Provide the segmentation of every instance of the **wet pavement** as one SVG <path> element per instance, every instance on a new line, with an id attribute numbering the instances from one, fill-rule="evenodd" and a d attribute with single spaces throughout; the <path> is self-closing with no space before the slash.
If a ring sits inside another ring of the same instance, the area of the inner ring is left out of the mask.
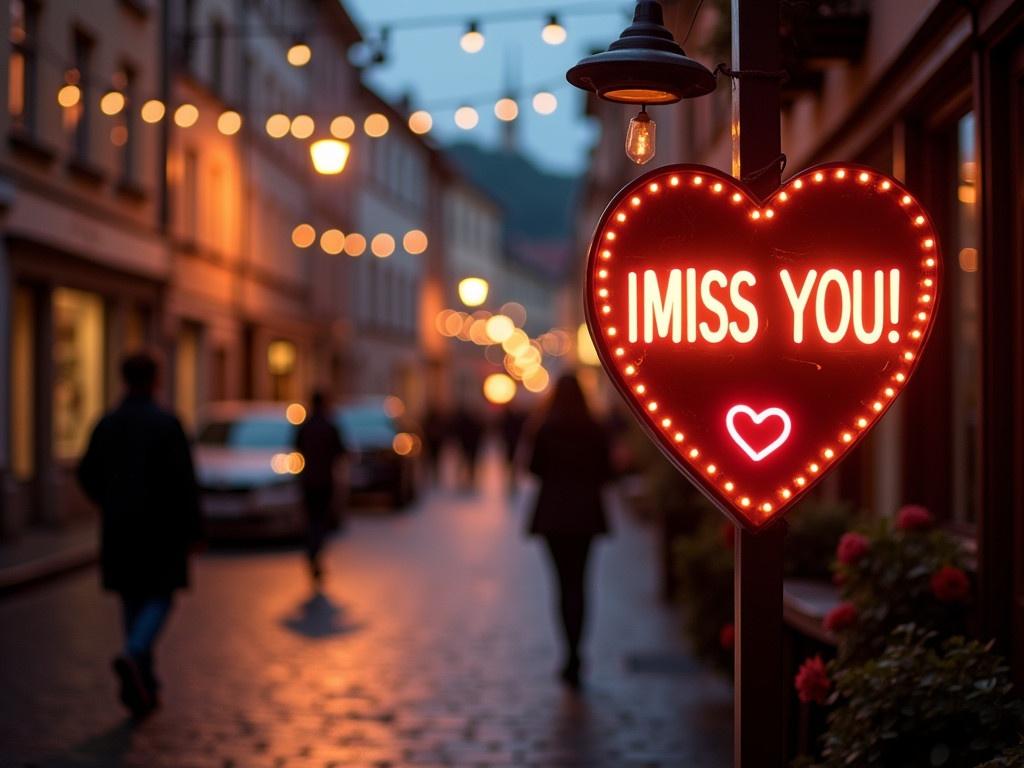
<path id="1" fill-rule="evenodd" d="M 550 583 L 539 544 L 520 535 L 530 490 L 508 497 L 497 465 L 489 463 L 476 493 L 436 490 L 406 514 L 359 514 L 329 548 L 324 593 L 313 596 L 299 551 L 287 549 L 207 553 L 196 563 L 193 590 L 181 596 L 157 657 L 165 684 L 163 709 L 141 725 L 132 726 L 121 711 L 108 663 L 118 645 L 118 608 L 113 598 L 99 591 L 93 570 L 0 601 L 0 766 L 129 766 L 197 768 L 484 766 L 591 767 L 675 766 L 723 768 L 731 764 L 731 697 L 729 685 L 686 655 L 677 617 L 657 604 L 655 544 L 649 533 L 616 505 L 616 535 L 600 544 L 590 577 L 595 588 L 589 637 L 587 687 L 579 697 L 564 692 L 555 678 L 558 645 L 552 622 Z"/>

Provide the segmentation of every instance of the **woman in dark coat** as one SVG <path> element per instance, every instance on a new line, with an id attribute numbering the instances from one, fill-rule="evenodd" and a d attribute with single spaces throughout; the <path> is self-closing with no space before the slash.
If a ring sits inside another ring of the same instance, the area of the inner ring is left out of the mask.
<path id="1" fill-rule="evenodd" d="M 540 480 L 540 491 L 528 531 L 545 539 L 559 590 L 559 610 L 565 647 L 565 662 L 561 672 L 562 681 L 574 688 L 579 686 L 581 670 L 580 643 L 584 627 L 586 599 L 586 566 L 594 537 L 608 532 L 608 524 L 601 494 L 602 485 L 609 480 L 611 469 L 608 440 L 604 431 L 591 415 L 578 382 L 574 375 L 564 375 L 557 383 L 546 413 L 535 434 L 529 469 Z"/>

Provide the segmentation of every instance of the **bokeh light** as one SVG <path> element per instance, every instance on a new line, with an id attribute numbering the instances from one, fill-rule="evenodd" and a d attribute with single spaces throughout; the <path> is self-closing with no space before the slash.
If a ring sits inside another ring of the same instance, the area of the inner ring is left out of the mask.
<path id="1" fill-rule="evenodd" d="M 288 134 L 291 126 L 291 120 L 287 115 L 280 113 L 275 113 L 268 117 L 265 124 L 265 129 L 268 135 L 276 139 L 281 138 Z"/>
<path id="2" fill-rule="evenodd" d="M 427 250 L 429 243 L 427 236 L 422 230 L 415 229 L 407 232 L 403 238 L 403 247 L 406 252 L 412 255 L 419 255 L 423 253 Z"/>
<path id="3" fill-rule="evenodd" d="M 286 407 L 286 418 L 289 423 L 293 425 L 301 425 L 306 419 L 307 413 L 305 407 L 299 403 L 292 403 Z"/>
<path id="4" fill-rule="evenodd" d="M 156 123 L 164 118 L 166 111 L 165 105 L 158 99 L 150 99 L 143 104 L 140 112 L 142 120 L 147 123 L 152 124 Z"/>
<path id="5" fill-rule="evenodd" d="M 125 95 L 118 91 L 109 91 L 101 97 L 100 104 L 100 109 L 105 115 L 112 116 L 121 112 L 125 106 Z"/>
<path id="6" fill-rule="evenodd" d="M 395 239 L 389 234 L 385 233 L 381 233 L 374 236 L 371 242 L 370 246 L 372 254 L 379 258 L 385 258 L 389 257 L 394 253 L 395 247 Z"/>
<path id="7" fill-rule="evenodd" d="M 495 116 L 500 120 L 506 122 L 514 120 L 518 117 L 519 111 L 518 103 L 513 98 L 502 98 L 497 101 L 494 108 Z"/>
<path id="8" fill-rule="evenodd" d="M 483 393 L 488 402 L 495 404 L 506 404 L 510 402 L 514 399 L 517 388 L 516 382 L 509 376 L 503 373 L 493 373 L 486 377 L 483 384 Z"/>
<path id="9" fill-rule="evenodd" d="M 532 102 L 534 110 L 541 115 L 550 115 L 556 111 L 558 104 L 556 96 L 549 92 L 539 92 L 533 96 Z"/>
<path id="10" fill-rule="evenodd" d="M 489 285 L 487 281 L 478 277 L 467 277 L 460 281 L 458 285 L 458 294 L 463 304 L 470 307 L 476 307 L 482 305 L 487 299 L 489 291 Z"/>
<path id="11" fill-rule="evenodd" d="M 339 115 L 332 120 L 330 124 L 330 133 L 336 138 L 340 140 L 346 140 L 353 136 L 356 128 L 355 121 L 350 117 L 346 115 Z"/>
<path id="12" fill-rule="evenodd" d="M 331 255 L 338 255 L 343 252 L 345 245 L 345 236 L 339 229 L 326 229 L 321 235 L 320 240 L 320 245 L 323 251 Z"/>
<path id="13" fill-rule="evenodd" d="M 68 108 L 75 106 L 81 101 L 81 90 L 77 85 L 71 84 L 67 84 L 60 88 L 57 97 L 58 103 L 61 107 Z"/>
<path id="14" fill-rule="evenodd" d="M 198 121 L 199 115 L 198 109 L 192 104 L 186 103 L 179 106 L 174 113 L 174 120 L 175 124 L 182 128 L 188 128 L 193 126 Z"/>
<path id="15" fill-rule="evenodd" d="M 479 122 L 479 113 L 472 107 L 468 106 L 464 106 L 457 109 L 454 116 L 455 124 L 460 128 L 464 130 L 470 130 L 476 127 Z"/>
<path id="16" fill-rule="evenodd" d="M 296 43 L 289 48 L 286 55 L 287 60 L 289 64 L 295 67 L 300 67 L 304 66 L 310 62 L 312 56 L 312 52 L 310 46 L 304 43 Z"/>
<path id="17" fill-rule="evenodd" d="M 507 315 L 497 314 L 488 319 L 486 328 L 487 334 L 492 343 L 496 344 L 500 344 L 510 337 L 516 329 L 514 323 Z"/>
<path id="18" fill-rule="evenodd" d="M 378 113 L 372 113 L 365 118 L 364 123 L 364 131 L 366 135 L 372 138 L 380 138 L 387 134 L 389 130 L 389 123 L 388 119 L 385 115 Z"/>
<path id="19" fill-rule="evenodd" d="M 429 133 L 433 126 L 433 119 L 430 113 L 424 110 L 419 110 L 414 112 L 409 116 L 408 123 L 409 128 L 414 134 L 421 135 Z"/>
<path id="20" fill-rule="evenodd" d="M 238 112 L 231 110 L 225 110 L 218 118 L 217 125 L 218 131 L 224 135 L 234 135 L 240 130 L 242 123 L 242 117 Z"/>
<path id="21" fill-rule="evenodd" d="M 346 142 L 331 138 L 333 139 L 323 139 L 313 142 L 310 146 L 310 155 L 315 170 L 321 175 L 335 175 L 341 173 L 346 166 L 350 152 L 350 145 Z"/>
<path id="22" fill-rule="evenodd" d="M 310 115 L 302 114 L 296 116 L 292 119 L 290 129 L 292 136 L 298 139 L 305 139 L 310 137 L 315 131 L 315 122 Z"/>
<path id="23" fill-rule="evenodd" d="M 301 223 L 294 228 L 292 232 L 292 241 L 295 246 L 301 248 L 309 248 L 316 240 L 316 232 L 313 226 L 307 223 Z"/>
<path id="24" fill-rule="evenodd" d="M 467 30 L 462 36 L 460 40 L 460 45 L 463 51 L 472 54 L 480 52 L 484 47 L 486 40 L 484 36 L 479 30 L 477 22 L 471 22 Z"/>
<path id="25" fill-rule="evenodd" d="M 358 233 L 351 233 L 346 236 L 344 247 L 346 252 L 353 257 L 361 256 L 365 252 L 367 245 L 365 237 Z"/>

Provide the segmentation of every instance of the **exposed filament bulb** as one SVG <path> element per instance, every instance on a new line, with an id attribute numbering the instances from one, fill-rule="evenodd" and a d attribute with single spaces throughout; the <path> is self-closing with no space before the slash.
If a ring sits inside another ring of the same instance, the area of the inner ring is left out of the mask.
<path id="1" fill-rule="evenodd" d="M 650 117 L 646 111 L 646 107 L 642 107 L 641 112 L 630 121 L 626 137 L 625 147 L 627 156 L 636 164 L 643 165 L 653 159 L 656 153 L 656 124 Z"/>

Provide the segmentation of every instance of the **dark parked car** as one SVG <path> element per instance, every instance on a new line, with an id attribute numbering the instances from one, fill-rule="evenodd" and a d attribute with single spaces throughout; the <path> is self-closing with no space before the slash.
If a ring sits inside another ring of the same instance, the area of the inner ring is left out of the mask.
<path id="1" fill-rule="evenodd" d="M 202 492 L 203 510 L 208 532 L 214 537 L 244 537 L 265 538 L 301 536 L 304 522 L 298 477 L 304 467 L 304 458 L 293 450 L 295 427 L 305 416 L 305 409 L 297 404 L 258 402 L 222 402 L 207 407 L 198 435 L 195 454 L 197 478 Z M 389 398 L 368 398 L 336 408 L 335 421 L 350 452 L 348 460 L 337 465 L 335 524 L 352 493 L 370 492 L 385 493 L 396 507 L 412 502 L 416 492 L 416 461 L 421 440 L 388 413 Z"/>
<path id="2" fill-rule="evenodd" d="M 395 398 L 367 398 L 347 403 L 336 410 L 336 423 L 350 452 L 348 471 L 350 493 L 370 492 L 387 493 L 395 506 L 403 507 L 415 498 L 417 490 L 417 465 L 416 458 L 420 451 L 421 441 L 415 430 L 395 416 Z"/>

